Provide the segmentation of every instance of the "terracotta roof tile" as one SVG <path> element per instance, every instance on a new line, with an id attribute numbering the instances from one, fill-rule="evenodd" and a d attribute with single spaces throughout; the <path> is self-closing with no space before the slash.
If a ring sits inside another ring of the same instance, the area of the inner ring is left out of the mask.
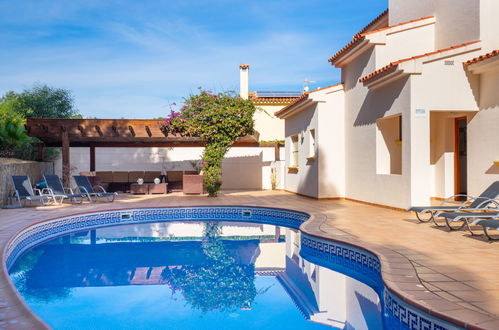
<path id="1" fill-rule="evenodd" d="M 364 36 L 367 35 L 379 32 L 397 27 L 420 21 L 430 19 L 428 18 L 432 18 L 435 16 L 426 16 L 428 17 L 423 17 L 421 18 L 408 21 L 400 23 L 395 25 L 389 26 L 375 30 L 363 33 Z"/>
<path id="2" fill-rule="evenodd" d="M 407 58 L 392 62 L 386 66 L 371 73 L 359 79 L 359 82 L 363 83 L 368 81 L 384 73 L 389 73 L 387 72 L 392 71 L 401 63 L 417 59 L 433 55 L 444 52 L 463 47 L 480 42 L 481 41 L 474 41 L 451 47 L 444 49 L 439 50 L 432 52 L 423 54 Z"/>
<path id="3" fill-rule="evenodd" d="M 491 58 L 499 55 L 499 50 L 493 50 L 493 51 L 480 56 L 474 58 L 463 63 L 466 66 L 483 61 L 489 58 Z"/>
<path id="4" fill-rule="evenodd" d="M 384 11 L 377 17 L 367 25 L 361 30 L 356 34 L 362 34 L 368 31 L 369 27 L 370 28 L 377 23 L 383 18 L 388 15 L 389 11 L 389 9 L 387 9 Z"/>
<path id="5" fill-rule="evenodd" d="M 300 97 L 251 97 L 250 95 L 249 99 L 254 102 L 257 103 L 287 103 L 292 102 L 299 98 Z"/>
<path id="6" fill-rule="evenodd" d="M 289 104 L 280 110 L 274 113 L 275 116 L 278 116 L 286 111 L 293 106 L 304 101 L 304 100 L 308 99 L 309 95 L 309 93 L 305 93 L 300 97 L 298 98 L 293 102 Z"/>
<path id="7" fill-rule="evenodd" d="M 356 44 L 364 39 L 363 33 L 364 33 L 371 27 L 377 23 L 387 15 L 388 15 L 389 10 L 387 9 L 372 21 L 356 34 L 353 36 L 353 40 L 351 41 L 344 47 L 330 58 L 328 61 L 331 62 L 335 61 L 336 59 L 337 58 L 350 49 Z"/>
<path id="8" fill-rule="evenodd" d="M 398 25 L 389 26 L 371 31 L 363 32 L 362 31 L 353 36 L 353 40 L 350 42 L 343 48 L 331 57 L 328 61 L 334 64 L 335 61 L 345 53 L 351 49 L 357 44 L 365 39 L 365 36 L 382 31 L 391 29 L 400 26 L 428 19 L 435 16 L 427 16 L 429 17 L 424 17 L 397 24 Z"/>

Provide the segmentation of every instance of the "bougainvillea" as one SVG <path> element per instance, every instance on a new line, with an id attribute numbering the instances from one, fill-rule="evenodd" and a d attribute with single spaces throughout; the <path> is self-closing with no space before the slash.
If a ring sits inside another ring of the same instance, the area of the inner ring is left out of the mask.
<path id="1" fill-rule="evenodd" d="M 161 127 L 167 134 L 202 138 L 207 143 L 202 156 L 202 168 L 206 190 L 211 197 L 216 196 L 221 184 L 222 162 L 226 154 L 237 138 L 253 133 L 253 118 L 255 107 L 252 102 L 236 96 L 234 92 L 214 93 L 210 91 L 200 89 L 199 94 L 192 94 L 187 98 L 179 111 L 172 110 L 168 118 L 159 123 Z"/>
<path id="2" fill-rule="evenodd" d="M 182 294 L 186 302 L 193 309 L 199 310 L 205 313 L 212 311 L 232 312 L 242 308 L 251 308 L 255 297 L 266 292 L 268 288 L 257 290 L 255 283 L 254 263 L 246 263 L 238 262 L 234 256 L 225 245 L 220 235 L 221 229 L 218 223 L 205 223 L 203 238 L 201 245 L 204 257 L 204 263 L 193 265 L 183 265 L 179 267 L 166 267 L 162 273 L 162 279 L 168 282 L 174 293 L 178 292 Z"/>

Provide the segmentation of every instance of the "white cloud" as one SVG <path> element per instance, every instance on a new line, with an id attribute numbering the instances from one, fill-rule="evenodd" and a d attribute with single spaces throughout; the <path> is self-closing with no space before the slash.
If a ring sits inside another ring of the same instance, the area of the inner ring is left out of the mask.
<path id="1" fill-rule="evenodd" d="M 168 100 L 178 101 L 199 86 L 217 90 L 238 89 L 238 63 L 251 63 L 250 86 L 251 90 L 274 89 L 300 89 L 304 78 L 308 77 L 323 84 L 337 82 L 338 75 L 327 62 L 330 46 L 324 43 L 325 37 L 311 32 L 296 31 L 292 29 L 271 31 L 267 33 L 243 33 L 240 39 L 230 42 L 221 39 L 219 34 L 207 30 L 202 26 L 179 19 L 165 22 L 147 20 L 138 25 L 114 21 L 101 23 L 95 29 L 106 32 L 106 38 L 74 40 L 71 44 L 56 41 L 32 45 L 21 45 L 11 54 L 5 50 L 0 52 L 0 92 L 28 87 L 36 81 L 73 90 L 79 109 L 84 115 L 102 117 L 125 117 L 138 118 L 155 117 L 168 112 Z M 51 16 L 60 16 L 59 8 L 51 8 Z"/>

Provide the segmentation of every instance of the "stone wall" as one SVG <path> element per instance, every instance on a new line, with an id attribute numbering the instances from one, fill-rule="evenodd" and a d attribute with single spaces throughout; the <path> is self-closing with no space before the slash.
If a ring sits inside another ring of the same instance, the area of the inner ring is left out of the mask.
<path id="1" fill-rule="evenodd" d="M 0 205 L 4 205 L 8 202 L 8 198 L 14 191 L 11 176 L 16 175 L 28 175 L 33 185 L 43 179 L 43 174 L 54 174 L 54 164 L 51 162 L 41 162 L 27 161 L 9 158 L 0 158 Z"/>

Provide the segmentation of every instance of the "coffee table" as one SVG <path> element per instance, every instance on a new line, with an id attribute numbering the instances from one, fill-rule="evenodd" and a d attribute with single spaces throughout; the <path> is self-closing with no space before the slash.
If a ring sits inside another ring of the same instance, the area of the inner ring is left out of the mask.
<path id="1" fill-rule="evenodd" d="M 153 184 L 148 184 L 149 188 L 149 194 L 167 194 L 168 183 L 161 183 L 157 184 L 151 183 Z"/>

